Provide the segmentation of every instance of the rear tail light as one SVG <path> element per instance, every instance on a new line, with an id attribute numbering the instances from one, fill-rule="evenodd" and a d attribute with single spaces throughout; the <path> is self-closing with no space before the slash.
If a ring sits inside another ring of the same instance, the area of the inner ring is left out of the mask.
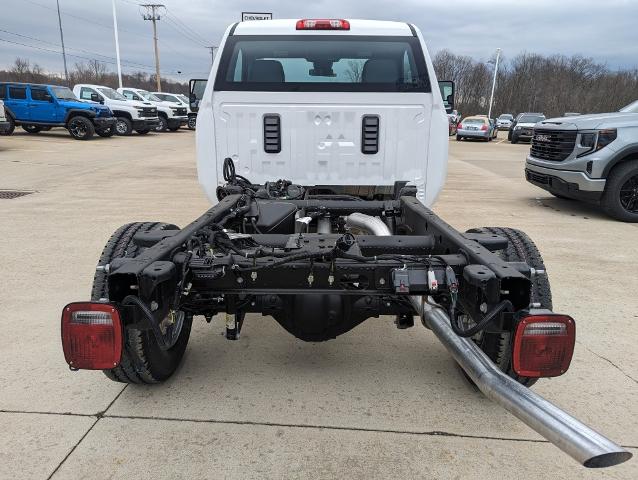
<path id="1" fill-rule="evenodd" d="M 512 357 L 512 365 L 515 372 L 519 375 L 527 377 L 551 377 L 558 376 L 566 372 L 569 367 L 573 353 L 575 342 L 575 321 L 567 315 L 549 314 L 525 316 L 516 327 Z"/>
<path id="2" fill-rule="evenodd" d="M 296 26 L 296 30 L 350 30 L 350 25 L 349 21 L 341 19 L 303 19 L 297 21 Z"/>
<path id="3" fill-rule="evenodd" d="M 110 369 L 119 365 L 122 351 L 122 325 L 119 313 L 114 305 L 106 303 L 80 302 L 70 304 L 63 308 L 61 323 L 62 343 L 65 359 L 71 368 L 78 369 Z"/>
<path id="4" fill-rule="evenodd" d="M 488 130 L 488 126 L 484 124 L 484 125 L 481 126 L 481 130 L 483 131 L 487 131 Z"/>

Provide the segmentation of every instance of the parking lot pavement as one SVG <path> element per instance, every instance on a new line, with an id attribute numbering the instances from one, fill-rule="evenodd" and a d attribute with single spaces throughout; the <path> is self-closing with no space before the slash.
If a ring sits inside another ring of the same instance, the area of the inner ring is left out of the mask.
<path id="1" fill-rule="evenodd" d="M 638 478 L 637 460 L 603 471 L 587 471 L 469 387 L 443 347 L 422 326 L 399 332 L 388 318 L 372 319 L 334 341 L 313 345 L 293 339 L 272 318 L 250 315 L 238 343 L 224 340 L 221 321 L 196 320 L 182 368 L 166 384 L 149 387 L 110 383 L 100 372 L 70 372 L 65 366 L 59 342 L 59 313 L 66 302 L 88 298 L 95 264 L 107 237 L 120 225 L 132 221 L 159 220 L 185 226 L 209 206 L 197 184 L 193 132 L 183 130 L 173 133 L 77 142 L 61 131 L 32 136 L 22 133 L 0 138 L 0 188 L 36 192 L 13 200 L 0 200 L 0 247 L 3 273 L 0 277 L 0 324 L 4 327 L 3 366 L 0 375 L 0 478 L 451 478 L 546 478 Z M 509 226 L 525 230 L 538 244 L 545 257 L 553 289 L 555 310 L 572 314 L 578 323 L 578 341 L 572 367 L 566 376 L 540 382 L 533 389 L 638 454 L 638 325 L 637 226 L 614 222 L 590 206 L 552 198 L 524 181 L 522 171 L 527 145 L 452 141 L 448 183 L 434 210 L 456 227 Z"/>

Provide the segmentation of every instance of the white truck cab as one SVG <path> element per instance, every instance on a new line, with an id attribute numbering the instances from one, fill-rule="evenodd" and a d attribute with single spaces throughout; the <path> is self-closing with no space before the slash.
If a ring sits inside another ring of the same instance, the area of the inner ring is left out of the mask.
<path id="1" fill-rule="evenodd" d="M 130 135 L 134 129 L 140 134 L 146 134 L 151 130 L 156 128 L 159 123 L 157 108 L 149 102 L 129 100 L 114 89 L 106 86 L 89 84 L 76 84 L 73 88 L 73 92 L 79 99 L 97 102 L 106 105 L 112 110 L 113 114 L 116 118 L 115 130 L 118 135 Z"/>
<path id="2" fill-rule="evenodd" d="M 177 105 L 170 101 L 166 101 L 161 99 L 150 92 L 145 90 L 136 88 L 124 87 L 116 90 L 130 100 L 136 100 L 150 103 L 156 107 L 159 118 L 159 123 L 155 131 L 167 131 L 165 130 L 176 131 L 183 125 L 187 125 L 188 121 L 187 110 L 185 106 Z"/>
<path id="3" fill-rule="evenodd" d="M 306 186 L 338 186 L 358 192 L 367 191 L 372 198 L 409 184 L 416 188 L 418 199 L 428 207 L 434 203 L 444 184 L 447 170 L 448 128 L 446 109 L 453 108 L 452 82 L 444 103 L 423 37 L 417 28 L 405 22 L 353 20 L 284 20 L 250 21 L 233 24 L 225 31 L 202 98 L 191 98 L 191 107 L 198 106 L 197 150 L 199 180 L 210 200 L 216 204 L 216 188 L 224 183 L 222 172 L 223 160 L 228 157 L 234 161 L 237 173 L 259 183 L 282 177 Z"/>

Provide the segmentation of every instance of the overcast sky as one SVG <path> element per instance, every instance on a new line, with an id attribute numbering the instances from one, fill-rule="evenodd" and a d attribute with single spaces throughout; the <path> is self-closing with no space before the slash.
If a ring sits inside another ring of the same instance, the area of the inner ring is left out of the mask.
<path id="1" fill-rule="evenodd" d="M 158 23 L 162 75 L 184 80 L 194 76 L 206 75 L 210 66 L 210 52 L 205 46 L 218 44 L 226 26 L 240 19 L 241 11 L 272 12 L 275 18 L 357 18 L 382 19 L 413 22 L 421 29 L 432 54 L 443 48 L 481 60 L 488 59 L 498 46 L 509 59 L 520 52 L 579 54 L 590 57 L 613 68 L 638 68 L 638 1 L 632 0 L 468 0 L 435 1 L 431 0 L 321 0 L 309 1 L 293 0 L 227 1 L 213 0 L 162 0 L 167 9 Z M 0 0 L 2 6 L 0 18 L 0 68 L 9 67 L 17 56 L 24 57 L 52 72 L 63 72 L 60 45 L 56 0 Z M 69 65 L 92 57 L 110 63 L 108 68 L 115 70 L 114 60 L 115 54 L 111 0 L 59 0 Z M 154 69 L 151 22 L 143 21 L 139 5 L 145 0 L 116 0 L 121 54 L 125 72 Z M 32 48 L 15 43 L 39 47 Z"/>

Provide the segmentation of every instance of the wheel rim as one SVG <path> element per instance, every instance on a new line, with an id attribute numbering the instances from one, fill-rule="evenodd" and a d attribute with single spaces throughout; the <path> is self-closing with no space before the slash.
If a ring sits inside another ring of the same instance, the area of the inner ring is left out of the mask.
<path id="1" fill-rule="evenodd" d="M 116 123 L 116 130 L 118 134 L 122 135 L 126 133 L 128 129 L 126 123 L 120 120 L 119 119 Z"/>
<path id="2" fill-rule="evenodd" d="M 160 117 L 158 126 L 156 128 L 157 131 L 161 131 L 165 129 L 166 127 L 166 123 L 163 118 Z"/>
<path id="3" fill-rule="evenodd" d="M 638 173 L 628 179 L 622 186 L 620 189 L 619 199 L 622 206 L 627 212 L 631 213 L 638 214 Z"/>
<path id="4" fill-rule="evenodd" d="M 87 131 L 86 127 L 82 122 L 76 121 L 72 121 L 69 127 L 69 129 L 72 135 L 77 137 L 81 137 L 85 136 Z"/>

